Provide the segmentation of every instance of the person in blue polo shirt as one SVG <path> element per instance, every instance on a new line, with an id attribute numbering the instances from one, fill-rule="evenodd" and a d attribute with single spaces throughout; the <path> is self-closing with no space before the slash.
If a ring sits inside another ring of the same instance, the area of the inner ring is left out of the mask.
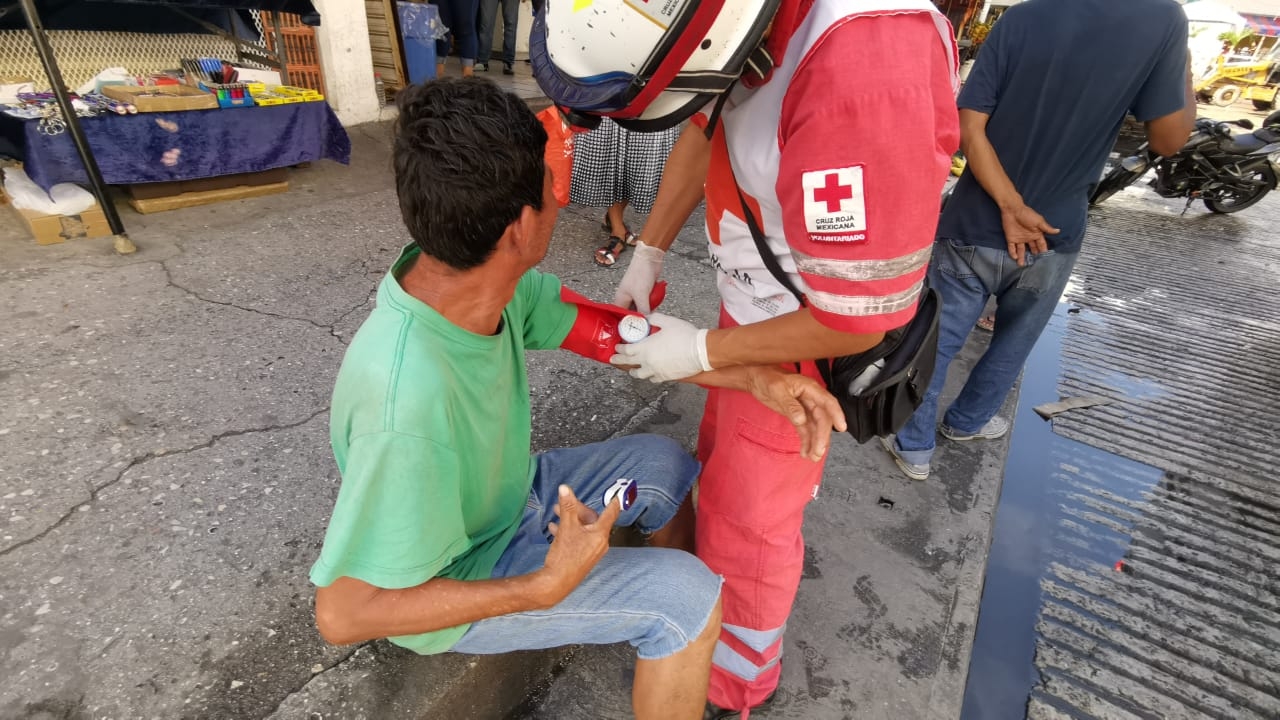
<path id="1" fill-rule="evenodd" d="M 897 436 L 882 439 L 885 447 L 908 478 L 926 480 L 938 433 L 952 440 L 995 439 L 1007 433 L 1010 422 L 996 415 L 1064 291 L 1085 235 L 1089 189 L 1098 179 L 1127 112 L 1144 122 L 1152 152 L 1168 155 L 1183 147 L 1195 122 L 1195 101 L 1190 84 L 1187 19 L 1174 0 L 1030 0 L 1010 8 L 994 26 L 959 97 L 962 146 L 968 165 L 941 217 L 928 277 L 943 299 L 937 369 L 923 404 Z M 951 359 L 960 350 L 991 295 L 999 300 L 991 343 L 939 425 L 938 400 Z"/>

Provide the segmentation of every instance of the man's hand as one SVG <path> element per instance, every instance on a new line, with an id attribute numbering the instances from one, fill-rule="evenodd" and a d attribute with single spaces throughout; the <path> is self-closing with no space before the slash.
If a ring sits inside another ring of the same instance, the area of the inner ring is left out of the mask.
<path id="1" fill-rule="evenodd" d="M 778 368 L 770 366 L 751 367 L 750 392 L 758 401 L 787 418 L 796 428 L 801 440 L 801 455 L 816 462 L 823 458 L 829 448 L 832 429 L 843 433 L 847 428 L 846 419 L 836 398 L 819 383 L 803 375 L 785 372 Z"/>
<path id="2" fill-rule="evenodd" d="M 633 256 L 615 293 L 614 304 L 624 308 L 634 307 L 646 316 L 654 310 L 650 305 L 650 296 L 662 270 L 665 254 L 664 250 L 651 246 L 641 240 L 636 243 Z"/>
<path id="3" fill-rule="evenodd" d="M 595 523 L 599 518 L 599 514 L 587 505 L 583 503 L 577 504 L 577 517 L 582 525 L 589 525 Z M 554 537 L 559 533 L 559 524 L 555 522 L 551 522 L 548 526 L 548 532 Z M 562 506 L 557 502 L 552 509 L 553 513 L 557 516 L 562 515 Z"/>
<path id="4" fill-rule="evenodd" d="M 986 133 L 990 115 L 973 109 L 960 108 L 960 116 L 962 149 L 967 159 L 967 167 L 983 189 L 999 207 L 1010 256 L 1021 266 L 1025 266 L 1025 254 L 1029 251 L 1034 255 L 1048 250 L 1045 234 L 1056 234 L 1060 231 L 1054 228 L 1037 212 L 1026 205 L 1005 170 Z"/>
<path id="5" fill-rule="evenodd" d="M 647 379 L 655 383 L 684 379 L 713 369 L 707 358 L 706 338 L 708 330 L 700 329 L 684 320 L 660 313 L 653 313 L 647 317 L 651 325 L 656 328 L 650 336 L 636 343 L 617 345 L 617 353 L 609 361 L 614 365 L 628 370 L 631 376 L 640 379 Z"/>
<path id="6" fill-rule="evenodd" d="M 549 527 L 554 537 L 540 573 L 544 576 L 548 585 L 545 598 L 550 606 L 558 603 L 580 585 L 590 571 L 607 552 L 611 530 L 621 512 L 621 504 L 613 501 L 594 522 L 584 522 L 583 518 L 595 515 L 579 501 L 567 485 L 561 485 L 559 489 L 560 522 Z"/>
<path id="7" fill-rule="evenodd" d="M 1049 224 L 1042 215 L 1023 203 L 1013 208 L 1001 211 L 1002 223 L 1008 246 L 1009 253 L 1019 266 L 1025 266 L 1025 253 L 1038 254 L 1048 251 L 1048 246 L 1045 235 L 1057 235 L 1060 231 Z"/>

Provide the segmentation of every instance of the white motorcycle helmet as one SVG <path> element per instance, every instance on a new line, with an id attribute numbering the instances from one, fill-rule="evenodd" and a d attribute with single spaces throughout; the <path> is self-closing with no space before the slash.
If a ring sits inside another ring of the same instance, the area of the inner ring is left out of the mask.
<path id="1" fill-rule="evenodd" d="M 547 0 L 536 17 L 531 34 L 530 55 L 535 79 L 553 102 L 563 108 L 575 124 L 588 127 L 601 116 L 610 117 L 624 127 L 639 131 L 657 131 L 678 125 L 725 91 L 747 70 L 763 77 L 773 62 L 762 49 L 762 39 L 782 0 Z"/>

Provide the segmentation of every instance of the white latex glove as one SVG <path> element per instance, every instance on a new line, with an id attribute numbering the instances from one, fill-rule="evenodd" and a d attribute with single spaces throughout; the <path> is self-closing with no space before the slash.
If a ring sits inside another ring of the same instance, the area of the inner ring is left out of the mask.
<path id="1" fill-rule="evenodd" d="M 713 369 L 708 361 L 706 341 L 708 330 L 699 328 L 684 320 L 660 313 L 654 313 L 648 316 L 649 323 L 658 329 L 645 339 L 637 343 L 617 345 L 617 353 L 609 360 L 612 364 L 622 366 L 636 366 L 628 372 L 633 377 L 657 383 L 683 379 Z"/>
<path id="2" fill-rule="evenodd" d="M 655 247 L 647 245 L 641 240 L 636 243 L 633 256 L 615 293 L 614 304 L 624 308 L 634 307 L 642 313 L 647 315 L 652 311 L 649 300 L 653 288 L 657 281 L 663 266 L 665 251 Z"/>

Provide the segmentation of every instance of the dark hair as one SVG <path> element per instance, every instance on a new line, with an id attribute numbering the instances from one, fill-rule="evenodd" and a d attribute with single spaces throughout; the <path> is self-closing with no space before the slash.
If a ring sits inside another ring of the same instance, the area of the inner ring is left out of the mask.
<path id="1" fill-rule="evenodd" d="M 397 97 L 399 115 L 394 148 L 394 164 L 401 215 L 412 237 L 422 252 L 456 269 L 465 270 L 481 265 L 493 252 L 505 229 L 518 218 L 525 205 L 541 211 L 544 185 L 544 152 L 547 136 L 540 121 L 522 100 L 485 79 L 440 79 L 404 89 Z"/>

